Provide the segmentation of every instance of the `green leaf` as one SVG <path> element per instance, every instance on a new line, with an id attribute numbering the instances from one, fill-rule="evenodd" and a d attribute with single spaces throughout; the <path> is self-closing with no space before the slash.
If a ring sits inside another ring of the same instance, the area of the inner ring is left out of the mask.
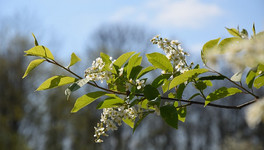
<path id="1" fill-rule="evenodd" d="M 224 80 L 225 78 L 225 76 L 219 75 L 221 76 L 217 76 L 211 75 L 213 76 L 207 76 L 201 77 L 197 80 Z"/>
<path id="2" fill-rule="evenodd" d="M 178 103 L 176 100 L 174 103 L 174 108 L 175 106 L 177 110 L 178 116 L 178 120 L 182 121 L 180 122 L 185 122 L 186 117 L 187 113 L 187 108 L 185 107 L 181 107 L 177 108 L 178 107 Z"/>
<path id="3" fill-rule="evenodd" d="M 143 67 L 141 66 L 137 66 L 133 67 L 129 77 L 128 79 L 132 79 L 135 80 L 138 75 L 141 71 Z"/>
<path id="4" fill-rule="evenodd" d="M 122 121 L 123 119 L 123 122 L 133 129 L 134 127 L 134 121 L 131 121 L 133 120 L 126 118 L 125 120 L 123 117 Z"/>
<path id="5" fill-rule="evenodd" d="M 241 36 L 238 30 L 234 28 L 226 28 L 228 32 L 232 35 L 237 37 L 241 37 Z"/>
<path id="6" fill-rule="evenodd" d="M 221 53 L 223 53 L 227 50 L 229 49 L 225 49 L 231 44 L 234 44 L 242 39 L 238 38 L 239 37 L 229 37 L 231 38 L 226 38 L 221 41 L 218 45 L 218 46 L 220 49 Z"/>
<path id="7" fill-rule="evenodd" d="M 125 101 L 114 94 L 105 94 L 105 95 L 110 97 L 107 98 L 103 101 L 98 104 L 96 108 L 98 109 L 109 108 L 117 106 L 121 104 L 125 103 Z"/>
<path id="8" fill-rule="evenodd" d="M 148 105 L 147 105 L 149 101 L 146 99 L 145 99 L 139 103 L 141 106 L 141 108 L 146 109 L 148 109 Z"/>
<path id="9" fill-rule="evenodd" d="M 180 75 L 175 77 L 171 82 L 169 86 L 169 90 L 177 86 L 178 85 L 190 80 L 195 78 L 200 74 L 204 73 L 208 71 L 207 69 L 195 69 L 187 71 Z"/>
<path id="10" fill-rule="evenodd" d="M 148 106 L 160 106 L 161 98 L 159 97 L 161 96 L 157 97 L 149 101 L 148 100 L 148 104 L 147 102 Z"/>
<path id="11" fill-rule="evenodd" d="M 243 38 L 248 38 L 248 33 L 246 29 L 242 29 L 241 34 Z"/>
<path id="12" fill-rule="evenodd" d="M 256 76 L 256 70 L 257 72 L 256 68 L 251 68 L 253 69 L 250 69 L 246 77 L 246 83 L 250 89 L 251 88 L 252 88 L 254 81 L 254 80 Z"/>
<path id="13" fill-rule="evenodd" d="M 262 75 L 256 78 L 254 82 L 254 87 L 256 87 L 258 89 L 264 85 L 264 74 L 262 74 Z"/>
<path id="14" fill-rule="evenodd" d="M 43 46 L 36 46 L 26 51 L 24 51 L 26 54 L 26 56 L 37 56 L 50 59 L 53 60 L 54 60 L 54 57 L 49 49 Z"/>
<path id="15" fill-rule="evenodd" d="M 118 66 L 120 68 L 131 56 L 132 55 L 136 52 L 128 52 L 126 53 L 121 55 L 114 63 L 114 65 Z"/>
<path id="16" fill-rule="evenodd" d="M 84 79 L 79 80 L 76 82 L 70 85 L 65 91 L 65 95 L 67 96 L 67 100 L 68 100 L 70 95 L 71 95 L 71 93 L 77 90 L 86 84 L 90 81 L 88 78 L 84 78 Z"/>
<path id="17" fill-rule="evenodd" d="M 244 69 L 234 74 L 230 79 L 235 82 L 240 82 L 241 80 Z"/>
<path id="18" fill-rule="evenodd" d="M 209 94 L 206 98 L 205 105 L 204 107 L 210 103 L 210 102 L 223 98 L 233 95 L 237 93 L 241 93 L 242 91 L 236 88 L 229 88 L 223 87 L 221 88 L 220 88 Z"/>
<path id="19" fill-rule="evenodd" d="M 133 67 L 138 66 L 141 64 L 142 58 L 143 57 L 138 57 L 140 53 L 139 53 L 137 54 L 136 54 L 129 59 L 127 67 L 127 78 L 129 79 L 131 71 L 132 71 Z"/>
<path id="20" fill-rule="evenodd" d="M 256 76 L 259 75 L 264 72 L 264 64 L 259 64 L 257 68 Z"/>
<path id="21" fill-rule="evenodd" d="M 133 132 L 134 133 L 136 129 L 145 117 L 151 113 L 152 112 L 147 111 L 149 112 L 143 112 L 141 118 L 136 121 L 134 125 Z"/>
<path id="22" fill-rule="evenodd" d="M 38 87 L 36 91 L 45 90 L 58 87 L 61 86 L 72 83 L 77 81 L 79 79 L 73 78 L 75 77 L 63 76 L 54 76 L 50 78 L 45 81 Z"/>
<path id="23" fill-rule="evenodd" d="M 190 100 L 197 96 L 200 96 L 200 93 L 196 93 L 192 95 L 188 100 Z"/>
<path id="24" fill-rule="evenodd" d="M 91 103 L 102 96 L 106 94 L 106 92 L 101 91 L 98 91 L 94 92 L 88 93 L 82 96 L 77 99 L 72 110 L 70 111 L 73 113 L 77 112 L 78 111 L 84 107 Z"/>
<path id="25" fill-rule="evenodd" d="M 31 71 L 38 66 L 43 62 L 46 60 L 44 59 L 37 59 L 32 61 L 31 61 L 26 70 L 22 78 L 25 78 L 29 73 Z"/>
<path id="26" fill-rule="evenodd" d="M 110 56 L 102 52 L 100 52 L 100 56 L 105 63 L 106 64 L 110 65 L 112 62 L 110 59 Z"/>
<path id="27" fill-rule="evenodd" d="M 171 82 L 171 80 L 169 80 L 165 79 L 162 86 L 163 93 L 166 93 L 169 89 L 169 85 Z"/>
<path id="28" fill-rule="evenodd" d="M 173 72 L 173 68 L 172 65 L 166 56 L 160 53 L 154 52 L 155 53 L 147 54 L 146 54 L 148 61 L 154 66 L 158 68 L 169 72 Z"/>
<path id="29" fill-rule="evenodd" d="M 32 32 L 32 36 L 34 37 L 34 42 L 35 46 L 38 46 L 38 42 L 34 34 Z"/>
<path id="30" fill-rule="evenodd" d="M 177 129 L 178 127 L 178 114 L 177 110 L 174 106 L 170 105 L 168 105 L 160 107 L 160 114 L 161 116 L 168 125 L 172 126 L 172 127 Z"/>
<path id="31" fill-rule="evenodd" d="M 137 79 L 141 77 L 147 73 L 155 69 L 157 69 L 153 66 L 149 66 L 140 71 L 137 77 Z"/>
<path id="32" fill-rule="evenodd" d="M 208 63 L 207 62 L 206 56 L 208 53 L 208 51 L 213 50 L 217 45 L 220 39 L 221 38 L 216 38 L 218 39 L 214 39 L 209 41 L 204 44 L 201 52 L 201 57 L 204 64 Z"/>
<path id="33" fill-rule="evenodd" d="M 178 99 L 182 99 L 183 92 L 186 87 L 185 84 L 180 84 L 176 90 L 176 98 Z"/>
<path id="34" fill-rule="evenodd" d="M 255 23 L 253 23 L 253 25 L 252 29 L 254 37 L 256 36 Z"/>
<path id="35" fill-rule="evenodd" d="M 74 65 L 76 63 L 82 60 L 77 56 L 75 55 L 77 54 L 73 53 L 71 55 L 71 61 L 67 68 L 69 68 L 69 67 Z"/>
<path id="36" fill-rule="evenodd" d="M 159 96 L 160 96 L 159 91 L 157 90 L 158 89 L 150 85 L 146 85 L 144 88 L 144 97 L 148 99 L 148 100 L 152 100 Z"/>
<path id="37" fill-rule="evenodd" d="M 195 85 L 196 88 L 200 90 L 203 90 L 207 88 L 207 86 L 212 86 L 212 82 L 209 80 L 203 80 L 201 81 L 202 80 L 198 81 Z"/>
<path id="38" fill-rule="evenodd" d="M 187 108 L 185 107 L 181 107 L 177 109 L 178 115 L 178 120 L 182 121 L 180 122 L 185 122 L 186 117 L 187 113 Z"/>
<path id="39" fill-rule="evenodd" d="M 169 79 L 171 75 L 169 74 L 161 74 L 161 75 L 154 79 L 152 83 L 152 86 L 156 88 L 157 88 L 164 83 L 164 81 Z"/>

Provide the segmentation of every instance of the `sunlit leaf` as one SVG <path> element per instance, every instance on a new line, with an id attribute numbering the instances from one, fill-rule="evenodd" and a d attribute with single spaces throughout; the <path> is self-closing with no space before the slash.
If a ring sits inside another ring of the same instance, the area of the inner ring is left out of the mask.
<path id="1" fill-rule="evenodd" d="M 204 106 L 208 105 L 210 102 L 223 98 L 233 95 L 237 93 L 241 93 L 242 91 L 236 88 L 229 88 L 223 87 L 221 88 L 220 88 L 209 94 L 206 98 L 205 104 Z"/>
<path id="2" fill-rule="evenodd" d="M 123 119 L 123 122 L 133 129 L 134 127 L 134 122 L 130 119 L 126 118 L 125 120 L 123 117 L 122 121 Z"/>
<path id="3" fill-rule="evenodd" d="M 220 49 L 221 53 L 223 53 L 227 50 L 229 49 L 225 49 L 229 47 L 227 46 L 233 45 L 239 43 L 237 42 L 241 40 L 241 38 L 235 37 L 229 37 L 231 38 L 226 38 L 221 41 L 218 45 L 218 46 Z"/>
<path id="4" fill-rule="evenodd" d="M 178 127 L 178 113 L 176 108 L 172 105 L 167 105 L 160 107 L 160 114 L 163 119 L 168 125 L 172 126 L 172 127 L 177 129 Z"/>
<path id="5" fill-rule="evenodd" d="M 37 59 L 32 61 L 31 61 L 26 70 L 22 78 L 25 78 L 30 72 L 31 71 L 38 66 L 43 62 L 46 60 L 44 59 Z"/>
<path id="6" fill-rule="evenodd" d="M 70 85 L 65 91 L 65 95 L 67 96 L 67 100 L 68 100 L 70 95 L 71 95 L 71 93 L 77 90 L 89 82 L 89 79 L 88 78 L 84 78 L 84 79 L 79 80 L 76 82 Z"/>
<path id="7" fill-rule="evenodd" d="M 138 66 L 141 64 L 142 58 L 143 57 L 138 57 L 140 53 L 136 54 L 129 59 L 127 67 L 127 78 L 131 77 L 130 76 L 131 70 L 132 72 L 133 67 Z"/>
<path id="8" fill-rule="evenodd" d="M 263 86 L 264 86 L 264 74 L 262 74 L 262 75 L 256 78 L 254 82 L 254 87 L 256 87 L 258 89 Z"/>
<path id="9" fill-rule="evenodd" d="M 35 46 L 38 46 L 39 45 L 37 40 L 34 34 L 32 33 L 33 38 L 34 36 L 34 42 Z"/>
<path id="10" fill-rule="evenodd" d="M 149 72 L 155 69 L 157 69 L 153 66 L 149 66 L 140 71 L 137 77 L 137 79 Z"/>
<path id="11" fill-rule="evenodd" d="M 106 64 L 110 64 L 113 62 L 110 60 L 110 56 L 102 52 L 100 52 L 100 56 L 105 63 Z"/>
<path id="12" fill-rule="evenodd" d="M 163 82 L 162 88 L 163 92 L 164 93 L 168 91 L 169 90 L 169 86 L 171 82 L 171 80 L 169 80 L 165 79 Z"/>
<path id="13" fill-rule="evenodd" d="M 257 68 L 256 76 L 259 75 L 264 72 L 264 64 L 259 64 Z"/>
<path id="14" fill-rule="evenodd" d="M 240 82 L 243 74 L 244 68 L 243 70 L 238 72 L 233 75 L 230 79 L 235 82 Z"/>
<path id="15" fill-rule="evenodd" d="M 98 92 L 94 92 L 88 93 L 82 96 L 77 99 L 72 110 L 70 111 L 73 113 L 77 112 L 78 111 L 84 107 L 91 103 L 102 96 L 106 94 L 106 92 L 100 91 L 96 91 Z"/>
<path id="16" fill-rule="evenodd" d="M 241 37 L 241 36 L 238 30 L 234 28 L 226 28 L 228 32 L 232 35 L 237 37 Z"/>
<path id="17" fill-rule="evenodd" d="M 45 81 L 38 87 L 36 91 L 45 90 L 58 87 L 61 86 L 72 83 L 77 81 L 79 79 L 73 78 L 75 77 L 63 76 L 54 76 L 50 78 Z"/>
<path id="18" fill-rule="evenodd" d="M 26 54 L 26 56 L 37 56 L 50 59 L 53 60 L 54 60 L 54 57 L 49 49 L 43 46 L 36 46 L 26 51 L 24 51 Z"/>
<path id="19" fill-rule="evenodd" d="M 71 55 L 71 61 L 68 67 L 72 66 L 76 63 L 82 60 L 77 56 L 75 55 L 77 54 L 73 53 Z"/>
<path id="20" fill-rule="evenodd" d="M 153 80 L 152 85 L 153 87 L 157 88 L 161 85 L 162 85 L 165 80 L 169 79 L 171 75 L 169 74 L 163 74 L 159 76 Z"/>
<path id="21" fill-rule="evenodd" d="M 201 53 L 201 57 L 204 64 L 208 63 L 207 62 L 207 59 L 206 58 L 209 51 L 214 49 L 217 45 L 220 39 L 220 38 L 212 40 L 211 40 L 205 43 L 203 46 Z"/>
<path id="22" fill-rule="evenodd" d="M 105 95 L 110 97 L 107 98 L 103 101 L 98 104 L 96 108 L 99 109 L 108 108 L 115 107 L 119 105 L 124 103 L 125 101 L 114 94 L 105 94 Z"/>
<path id="23" fill-rule="evenodd" d="M 196 77 L 200 74 L 207 72 L 209 70 L 202 68 L 204 69 L 195 69 L 187 71 L 180 75 L 175 77 L 171 82 L 169 86 L 169 89 L 171 89 L 177 86 L 178 85 L 190 80 L 195 78 Z"/>
<path id="24" fill-rule="evenodd" d="M 172 65 L 166 56 L 160 53 L 154 52 L 155 53 L 147 54 L 146 55 L 148 60 L 153 66 L 158 68 L 169 72 L 173 72 L 173 68 Z"/>
<path id="25" fill-rule="evenodd" d="M 175 108 L 177 109 L 178 116 L 178 120 L 182 121 L 180 122 L 185 122 L 187 113 L 187 109 L 186 106 L 184 107 Z M 174 107 L 178 107 L 179 106 L 177 101 L 175 102 L 174 103 Z"/>
<path id="26" fill-rule="evenodd" d="M 122 54 L 119 58 L 118 57 L 114 63 L 114 65 L 118 66 L 120 68 L 132 55 L 136 52 L 129 52 Z"/>
<path id="27" fill-rule="evenodd" d="M 254 80 L 256 76 L 256 70 L 257 72 L 256 68 L 252 68 L 251 71 L 250 69 L 246 77 L 246 83 L 250 89 L 251 88 L 252 88 L 254 81 Z"/>

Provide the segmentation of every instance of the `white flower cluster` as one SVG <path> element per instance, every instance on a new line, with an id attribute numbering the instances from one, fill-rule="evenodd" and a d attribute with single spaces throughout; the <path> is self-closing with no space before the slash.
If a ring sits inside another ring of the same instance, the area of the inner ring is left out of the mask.
<path id="1" fill-rule="evenodd" d="M 101 115 L 100 123 L 97 124 L 97 127 L 93 127 L 95 128 L 95 132 L 94 137 L 96 137 L 95 141 L 96 143 L 100 143 L 104 141 L 101 139 L 100 138 L 101 135 L 106 136 L 108 136 L 105 132 L 112 130 L 113 131 L 118 129 L 117 125 L 120 126 L 122 125 L 122 119 L 128 119 L 134 121 L 135 119 L 138 115 L 138 111 L 133 107 L 125 108 L 125 106 L 120 106 L 122 107 L 114 108 L 105 108 L 104 107 L 103 112 Z"/>
<path id="2" fill-rule="evenodd" d="M 163 49 L 164 53 L 165 51 L 166 56 L 169 60 L 173 62 L 174 67 L 175 71 L 183 73 L 189 70 L 189 67 L 187 66 L 185 56 L 189 56 L 189 54 L 183 50 L 180 43 L 176 40 L 170 40 L 166 38 L 162 38 L 158 35 L 151 39 L 151 41 L 153 44 L 157 44 L 159 48 Z M 165 73 L 164 71 L 161 73 Z"/>
<path id="3" fill-rule="evenodd" d="M 250 105 L 246 112 L 246 118 L 247 124 L 248 124 L 250 128 L 253 128 L 257 126 L 261 121 L 264 123 L 264 98 L 263 98 L 261 99 L 260 99 L 256 102 L 255 103 Z"/>
<path id="4" fill-rule="evenodd" d="M 225 58 L 235 69 L 240 70 L 245 67 L 255 67 L 260 63 L 264 63 L 264 36 L 249 40 L 240 40 L 242 41 L 232 43 L 226 48 L 226 52 L 224 56 Z"/>
<path id="5" fill-rule="evenodd" d="M 111 73 L 108 71 L 103 71 L 105 64 L 102 59 L 103 58 L 98 57 L 94 62 L 93 60 L 92 66 L 89 68 L 85 70 L 85 77 L 89 79 L 90 80 L 94 81 L 101 80 L 102 83 L 103 80 L 107 80 L 111 77 Z"/>
<path id="6" fill-rule="evenodd" d="M 138 90 L 144 87 L 145 85 L 145 80 L 141 80 L 137 79 L 136 82 L 137 88 Z"/>
<path id="7" fill-rule="evenodd" d="M 220 56 L 224 56 L 223 57 L 229 64 L 234 70 L 236 72 L 240 71 L 246 67 L 250 67 L 251 68 L 255 67 L 260 63 L 264 64 L 264 36 L 260 36 L 249 40 L 250 39 L 243 39 L 239 40 L 239 41 L 235 40 L 226 45 L 224 49 L 221 49 L 221 47 L 216 47 L 212 49 L 206 54 L 206 58 L 212 65 L 216 65 L 218 63 Z"/>

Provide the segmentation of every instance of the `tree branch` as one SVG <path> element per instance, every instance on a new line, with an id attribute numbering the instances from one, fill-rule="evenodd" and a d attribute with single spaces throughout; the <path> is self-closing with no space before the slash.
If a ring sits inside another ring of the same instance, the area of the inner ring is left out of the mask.
<path id="1" fill-rule="evenodd" d="M 240 109 L 249 105 L 257 101 L 258 98 L 259 97 L 250 92 L 231 80 L 227 77 L 218 72 L 213 70 L 213 72 L 214 72 L 225 77 L 225 78 L 230 80 L 233 83 L 243 89 L 248 93 L 254 96 L 257 99 L 252 100 L 242 104 L 238 105 L 239 106 L 222 105 L 210 103 L 206 106 L 217 107 L 217 108 L 234 109 Z M 203 102 L 193 101 L 189 100 L 179 99 L 165 97 L 161 97 L 161 99 L 168 100 L 183 102 L 184 102 L 188 103 L 184 106 L 189 106 L 193 104 L 199 105 L 203 105 L 203 107 L 205 103 Z M 121 92 L 112 90 L 99 86 L 95 83 L 96 84 L 89 82 L 87 84 L 91 85 L 105 91 L 116 94 L 123 95 L 127 95 L 127 93 L 125 92 Z M 60 67 L 77 77 L 77 78 L 82 79 L 82 77 L 73 72 L 69 69 L 63 66 L 54 60 L 52 60 L 46 59 L 47 62 L 51 63 Z M 143 94 L 135 94 L 135 96 L 145 97 L 144 96 Z"/>

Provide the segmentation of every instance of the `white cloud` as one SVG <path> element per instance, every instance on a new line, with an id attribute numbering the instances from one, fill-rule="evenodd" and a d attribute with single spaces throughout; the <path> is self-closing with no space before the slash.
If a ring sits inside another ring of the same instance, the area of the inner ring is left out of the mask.
<path id="1" fill-rule="evenodd" d="M 115 13 L 111 20 L 120 21 L 127 20 L 131 21 L 135 21 L 160 27 L 160 26 L 165 27 L 174 27 L 193 28 L 197 28 L 201 27 L 205 25 L 213 19 L 223 14 L 223 10 L 215 4 L 202 2 L 199 0 L 176 0 L 178 1 L 172 0 L 150 0 L 152 1 L 147 1 L 140 5 L 127 7 L 120 10 Z"/>
<path id="2" fill-rule="evenodd" d="M 110 18 L 112 22 L 113 21 L 119 21 L 123 20 L 128 16 L 129 16 L 133 15 L 136 11 L 137 10 L 133 7 L 123 7 L 123 8 L 114 13 L 114 15 Z M 138 17 L 140 17 L 139 15 Z"/>

